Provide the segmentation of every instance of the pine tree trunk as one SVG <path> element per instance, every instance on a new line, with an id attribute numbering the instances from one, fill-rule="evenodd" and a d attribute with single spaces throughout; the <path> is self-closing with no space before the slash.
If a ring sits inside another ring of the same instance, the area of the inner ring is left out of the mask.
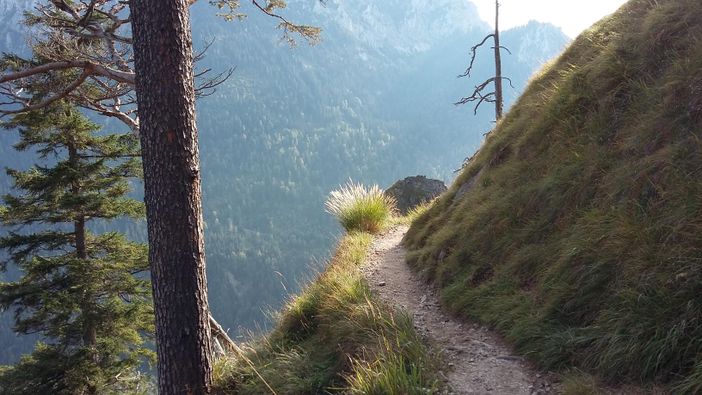
<path id="1" fill-rule="evenodd" d="M 192 49 L 188 5 L 185 0 L 131 0 L 131 8 L 134 48 L 136 81 L 144 173 L 144 181 L 154 305 L 156 317 L 156 336 L 158 363 L 158 385 L 160 394 L 205 394 L 210 392 L 211 380 L 211 349 L 204 248 L 198 137 L 196 126 L 192 64 Z"/>
<path id="2" fill-rule="evenodd" d="M 494 44 L 495 68 L 495 103 L 496 121 L 498 121 L 502 118 L 503 112 L 503 86 L 502 81 L 501 58 L 501 52 L 499 32 L 499 1 L 496 0 L 495 4 L 496 8 L 495 21 Z"/>
<path id="3" fill-rule="evenodd" d="M 97 332 L 93 318 L 94 312 L 90 305 L 92 299 L 92 295 L 86 294 L 84 290 L 83 299 L 80 305 L 83 322 L 82 326 L 83 334 L 82 338 L 83 346 L 92 350 L 90 357 L 93 363 L 98 363 L 98 355 L 94 352 L 97 341 Z M 82 260 L 84 263 L 88 258 L 86 242 L 86 217 L 81 213 L 74 219 L 74 227 L 75 249 L 77 259 Z M 69 161 L 73 169 L 77 169 L 79 164 L 79 159 L 75 141 L 68 144 Z M 73 182 L 71 186 L 71 192 L 74 197 L 78 197 L 81 192 L 81 187 L 77 182 Z M 88 385 L 85 389 L 87 395 L 92 395 L 97 394 L 97 389 L 93 385 Z"/>
<path id="4" fill-rule="evenodd" d="M 86 347 L 95 347 L 97 343 L 97 330 L 94 320 L 95 310 L 92 302 L 95 295 L 87 294 L 83 294 L 84 299 L 81 305 L 81 311 L 83 318 L 83 345 Z M 74 227 L 76 242 L 76 250 L 77 258 L 85 262 L 87 261 L 86 236 L 85 216 L 79 216 L 74 223 Z M 92 359 L 94 363 L 98 363 L 98 356 L 93 351 Z"/>

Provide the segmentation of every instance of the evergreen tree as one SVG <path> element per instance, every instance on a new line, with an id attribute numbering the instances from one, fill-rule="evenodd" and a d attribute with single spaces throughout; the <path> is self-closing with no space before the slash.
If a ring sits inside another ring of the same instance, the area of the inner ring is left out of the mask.
<path id="1" fill-rule="evenodd" d="M 97 135 L 98 128 L 69 104 L 58 102 L 50 107 L 16 116 L 7 126 L 19 129 L 21 140 L 14 148 L 21 150 L 35 149 L 43 162 L 25 171 L 6 170 L 13 179 L 16 193 L 3 196 L 4 206 L 0 206 L 0 221 L 13 229 L 0 239 L 0 247 L 8 252 L 9 260 L 1 263 L 4 271 L 11 263 L 20 269 L 21 275 L 16 281 L 0 283 L 0 307 L 14 311 L 16 332 L 23 334 L 38 333 L 44 338 L 33 353 L 24 357 L 16 366 L 3 368 L 0 374 L 0 392 L 10 394 L 72 394 L 139 393 L 145 389 L 145 377 L 137 370 L 142 363 L 153 358 L 153 353 L 144 345 L 153 333 L 153 311 L 148 276 L 147 249 L 145 245 L 132 242 L 117 232 L 94 234 L 89 230 L 90 221 L 104 221 L 126 216 L 140 219 L 144 214 L 143 204 L 126 196 L 130 191 L 130 180 L 141 175 L 138 142 L 133 135 Z"/>

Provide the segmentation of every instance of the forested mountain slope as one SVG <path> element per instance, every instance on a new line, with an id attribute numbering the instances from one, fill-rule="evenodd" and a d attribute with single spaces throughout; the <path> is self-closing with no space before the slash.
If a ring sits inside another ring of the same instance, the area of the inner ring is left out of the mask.
<path id="1" fill-rule="evenodd" d="M 702 392 L 702 265 L 702 99 L 702 11 L 697 0 L 632 0 L 611 16 L 604 19 L 578 37 L 565 53 L 531 82 L 525 92 L 444 196 L 413 224 L 406 238 L 410 264 L 441 288 L 443 303 L 457 314 L 476 318 L 498 328 L 525 353 L 547 368 L 581 367 L 609 381 L 656 382 L 669 384 L 678 393 Z"/>
<path id="2" fill-rule="evenodd" d="M 471 90 L 478 80 L 490 74 L 490 52 L 479 57 L 475 80 L 456 80 L 467 64 L 470 47 L 489 31 L 470 2 L 456 0 L 426 1 L 327 1 L 324 7 L 316 1 L 291 0 L 285 14 L 290 20 L 323 27 L 322 43 L 310 48 L 303 42 L 291 49 L 282 41 L 273 19 L 263 16 L 244 1 L 241 9 L 250 15 L 244 22 L 227 22 L 216 15 L 217 9 L 200 0 L 192 7 L 195 48 L 202 48 L 212 42 L 200 67 L 221 71 L 236 66 L 235 74 L 213 95 L 198 101 L 198 121 L 200 132 L 210 298 L 213 313 L 224 326 L 252 328 L 255 322 L 264 323 L 266 306 L 278 307 L 285 296 L 307 278 L 327 254 L 338 231 L 337 224 L 322 211 L 326 193 L 349 178 L 385 186 L 406 175 L 421 174 L 446 179 L 479 144 L 485 131 L 491 128 L 489 107 L 473 117 L 472 108 L 455 108 L 452 103 Z M 513 77 L 515 89 L 507 94 L 514 99 L 534 70 L 562 49 L 568 38 L 555 26 L 534 23 L 504 33 L 504 40 L 515 55 L 504 58 L 505 74 Z M 1 4 L 0 51 L 18 51 L 26 43 L 16 19 L 31 1 L 7 0 Z M 30 153 L 16 154 L 10 149 L 14 134 L 4 131 L 0 137 L 0 166 L 24 167 L 35 161 Z M 116 224 L 140 239 L 146 234 L 143 224 Z M 0 176 L 0 194 L 8 190 L 7 180 Z M 105 121 L 108 129 L 123 128 L 116 121 Z"/>

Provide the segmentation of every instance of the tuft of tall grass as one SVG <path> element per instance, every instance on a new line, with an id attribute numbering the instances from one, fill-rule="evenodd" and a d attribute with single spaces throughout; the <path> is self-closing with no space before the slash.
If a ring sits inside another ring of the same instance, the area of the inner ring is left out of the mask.
<path id="1" fill-rule="evenodd" d="M 386 337 L 381 337 L 378 341 L 383 352 L 377 353 L 375 358 L 371 360 L 367 358 L 358 358 L 351 361 L 353 369 L 345 378 L 349 386 L 345 389 L 348 394 L 371 395 L 422 395 L 435 393 L 439 390 L 436 380 L 428 381 L 426 373 L 422 372 L 424 361 L 422 357 L 422 347 L 420 342 L 408 342 L 404 344 L 391 344 Z"/>
<path id="2" fill-rule="evenodd" d="M 385 195 L 379 185 L 366 186 L 349 180 L 346 184 L 330 193 L 325 203 L 326 211 L 336 217 L 340 223 L 348 232 L 355 231 L 378 233 L 384 226 L 395 210 L 395 202 L 393 198 Z"/>

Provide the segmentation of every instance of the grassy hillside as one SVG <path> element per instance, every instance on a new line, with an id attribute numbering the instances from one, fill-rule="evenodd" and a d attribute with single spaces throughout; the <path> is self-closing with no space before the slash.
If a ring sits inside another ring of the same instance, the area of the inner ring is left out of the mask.
<path id="1" fill-rule="evenodd" d="M 441 287 L 443 302 L 456 314 L 474 317 L 501 330 L 520 350 L 548 368 L 581 367 L 608 381 L 663 382 L 678 392 L 697 393 L 702 391 L 702 11 L 699 0 L 633 0 L 582 34 L 560 57 L 537 77 L 448 191 L 435 205 L 414 223 L 406 238 L 410 264 Z"/>
<path id="2" fill-rule="evenodd" d="M 300 294 L 289 302 L 278 318 L 276 328 L 266 337 L 244 346 L 238 354 L 220 360 L 215 370 L 216 392 L 222 394 L 306 394 L 329 393 L 370 394 L 421 394 L 432 393 L 438 389 L 436 357 L 430 355 L 414 329 L 411 318 L 376 300 L 359 269 L 368 252 L 372 239 L 370 234 L 357 232 L 344 236 L 328 269 Z"/>

